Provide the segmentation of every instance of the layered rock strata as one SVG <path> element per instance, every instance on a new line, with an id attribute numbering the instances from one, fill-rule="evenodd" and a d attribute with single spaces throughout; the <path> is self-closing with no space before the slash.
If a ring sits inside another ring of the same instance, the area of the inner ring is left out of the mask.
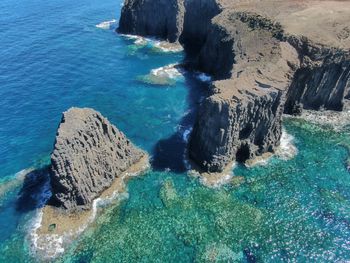
<path id="1" fill-rule="evenodd" d="M 281 132 L 281 119 L 283 111 L 290 114 L 300 113 L 304 109 L 321 109 L 342 110 L 345 99 L 350 97 L 349 67 L 350 27 L 350 3 L 345 1 L 288 1 L 270 0 L 266 1 L 250 0 L 127 0 L 123 8 L 120 22 L 119 31 L 125 33 L 159 36 L 173 42 L 179 41 L 188 50 L 196 50 L 196 55 L 190 59 L 192 66 L 214 76 L 211 95 L 202 102 L 189 145 L 190 156 L 204 171 L 215 172 L 223 171 L 226 165 L 235 160 L 243 161 L 266 152 L 272 152 L 279 143 Z M 158 18 L 151 15 L 161 9 L 165 11 Z"/>
<path id="2" fill-rule="evenodd" d="M 299 64 L 298 55 L 294 48 L 286 42 L 282 42 L 276 39 L 272 30 L 266 30 L 263 25 L 256 25 L 254 29 L 248 24 L 239 19 L 240 14 L 229 11 L 225 11 L 213 19 L 213 25 L 206 42 L 198 56 L 198 62 L 206 72 L 210 72 L 218 79 L 225 79 L 216 81 L 212 84 L 212 95 L 205 99 L 200 107 L 197 121 L 193 130 L 189 146 L 190 157 L 205 170 L 211 172 L 223 171 L 227 165 L 234 160 L 243 161 L 253 158 L 266 152 L 273 152 L 280 140 L 282 128 L 281 123 L 286 91 L 292 81 L 293 74 Z"/>
<path id="3" fill-rule="evenodd" d="M 60 207 L 70 212 L 80 210 L 85 210 L 90 209 L 93 201 L 97 197 L 112 184 L 114 180 L 122 175 L 125 171 L 138 162 L 146 155 L 143 151 L 134 146 L 129 139 L 98 112 L 92 109 L 86 108 L 72 108 L 64 113 L 58 129 L 53 151 L 51 155 L 51 170 L 50 175 L 52 190 L 52 197 L 49 204 Z"/>

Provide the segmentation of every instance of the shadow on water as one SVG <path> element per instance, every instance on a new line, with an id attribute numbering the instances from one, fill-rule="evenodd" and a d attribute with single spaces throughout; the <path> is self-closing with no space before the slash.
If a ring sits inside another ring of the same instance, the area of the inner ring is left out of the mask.
<path id="1" fill-rule="evenodd" d="M 187 141 L 190 132 L 194 124 L 199 104 L 202 97 L 205 97 L 208 90 L 209 83 L 201 82 L 195 77 L 193 73 L 189 72 L 184 74 L 185 80 L 185 85 L 188 87 L 189 91 L 187 99 L 188 109 L 187 113 L 183 117 L 179 124 L 179 130 L 168 138 L 160 140 L 155 146 L 153 151 L 152 166 L 155 170 L 163 171 L 169 169 L 173 172 L 178 173 L 182 173 L 186 171 L 186 168 L 184 162 L 184 155 L 187 145 Z"/>
<path id="2" fill-rule="evenodd" d="M 30 172 L 25 176 L 22 187 L 18 195 L 16 203 L 16 210 L 19 212 L 25 213 L 35 209 L 43 207 L 47 202 L 51 196 L 51 192 L 49 174 L 49 167 L 47 166 Z"/>

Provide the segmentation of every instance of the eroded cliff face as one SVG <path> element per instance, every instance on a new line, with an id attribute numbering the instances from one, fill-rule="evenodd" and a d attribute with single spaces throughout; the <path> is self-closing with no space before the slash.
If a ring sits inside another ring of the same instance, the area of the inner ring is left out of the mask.
<path id="1" fill-rule="evenodd" d="M 126 0 L 122 9 L 122 13 L 119 24 L 118 31 L 120 33 L 159 37 L 167 40 L 170 42 L 180 42 L 189 49 L 200 48 L 204 43 L 211 25 L 211 19 L 221 11 L 218 3 L 214 0 Z"/>
<path id="2" fill-rule="evenodd" d="M 287 99 L 285 107 L 285 113 L 290 114 L 298 114 L 303 109 L 321 110 L 321 109 L 341 111 L 343 108 L 345 99 L 349 99 L 350 85 L 350 52 L 347 51 L 315 44 L 305 38 L 292 37 L 288 37 L 288 42 L 295 47 L 300 55 L 301 65 L 299 69 L 295 73 L 293 82 L 288 90 Z"/>
<path id="3" fill-rule="evenodd" d="M 186 50 L 193 51 L 193 50 L 197 51 L 201 49 L 208 37 L 208 33 L 211 29 L 211 19 L 222 11 L 220 5 L 214 0 L 184 0 L 184 15 L 183 26 L 179 41 L 183 44 Z"/>
<path id="4" fill-rule="evenodd" d="M 297 51 L 288 43 L 281 41 L 275 37 L 278 27 L 272 29 L 273 25 L 269 25 L 254 14 L 249 14 L 250 18 L 247 20 L 246 14 L 242 18 L 242 14 L 230 11 L 225 11 L 213 19 L 213 25 L 206 42 L 198 56 L 198 64 L 203 65 L 202 69 L 214 75 L 216 79 L 226 79 L 213 82 L 212 93 L 200 106 L 198 118 L 192 133 L 189 146 L 190 157 L 206 171 L 213 172 L 222 172 L 228 164 L 235 160 L 243 162 L 266 152 L 273 152 L 278 145 L 281 137 L 283 108 L 286 91 L 291 83 L 293 75 L 299 64 Z M 252 20 L 256 21 L 253 25 L 246 22 Z"/>
<path id="5" fill-rule="evenodd" d="M 281 132 L 281 121 L 283 111 L 290 114 L 300 113 L 303 108 L 342 110 L 344 99 L 350 98 L 349 49 L 350 38 L 347 29 L 350 25 L 347 18 L 350 13 L 350 6 L 343 2 L 337 10 L 329 11 L 336 8 L 329 1 L 299 2 L 292 1 L 198 0 L 177 0 L 177 5 L 171 0 L 157 0 L 161 6 L 165 5 L 177 6 L 164 15 L 171 17 L 177 16 L 175 35 L 170 38 L 168 28 L 165 34 L 154 34 L 172 41 L 179 41 L 185 46 L 185 50 L 197 50 L 196 55 L 191 57 L 191 65 L 196 69 L 212 74 L 214 78 L 211 95 L 200 105 L 199 114 L 190 139 L 189 148 L 190 157 L 206 171 L 221 172 L 226 165 L 235 160 L 243 161 L 268 151 L 272 152 L 279 143 Z M 137 14 L 150 12 L 148 1 L 129 0 L 123 9 L 120 29 L 124 32 L 144 35 L 144 31 L 127 28 L 126 24 L 132 25 L 139 24 L 149 26 L 150 21 L 144 18 L 146 14 Z M 333 12 L 337 12 L 339 23 L 331 23 Z M 134 10 L 134 16 L 130 16 L 128 10 Z M 309 21 L 306 29 L 303 20 Z M 166 23 L 161 21 L 163 29 Z"/>
<path id="6" fill-rule="evenodd" d="M 145 36 L 153 36 L 162 38 L 172 42 L 177 42 L 183 29 L 184 13 L 184 2 L 180 0 L 125 0 L 119 24 L 118 32 L 128 34 L 135 34 Z"/>
<path id="7" fill-rule="evenodd" d="M 52 196 L 50 204 L 60 207 L 70 212 L 83 209 L 90 209 L 93 201 L 97 197 L 112 184 L 114 179 L 120 176 L 129 168 L 145 156 L 144 152 L 137 148 L 127 139 L 125 135 L 121 132 L 97 111 L 90 109 L 71 108 L 66 112 L 64 112 L 60 125 L 58 129 L 53 151 L 51 155 L 51 171 L 50 176 L 52 188 Z"/>

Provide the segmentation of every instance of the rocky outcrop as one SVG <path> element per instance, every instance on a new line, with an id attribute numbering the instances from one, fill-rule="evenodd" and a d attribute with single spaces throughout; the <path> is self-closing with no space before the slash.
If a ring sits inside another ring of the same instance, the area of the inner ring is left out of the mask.
<path id="1" fill-rule="evenodd" d="M 93 201 L 97 197 L 112 184 L 116 177 L 120 177 L 125 171 L 144 157 L 145 153 L 133 145 L 130 140 L 97 111 L 87 108 L 72 108 L 64 113 L 58 129 L 53 151 L 51 155 L 51 170 L 50 175 L 52 190 L 52 196 L 50 204 L 60 207 L 68 211 L 74 211 L 84 209 L 90 209 Z"/>
<path id="2" fill-rule="evenodd" d="M 154 36 L 169 40 L 171 42 L 175 42 L 178 40 L 182 30 L 184 15 L 184 10 L 183 1 L 175 0 L 126 0 L 122 9 L 122 15 L 119 22 L 118 32 L 123 33 L 134 34 L 146 36 Z"/>
<path id="3" fill-rule="evenodd" d="M 200 106 L 198 117 L 189 144 L 189 156 L 206 171 L 215 172 L 223 171 L 225 166 L 236 159 L 242 161 L 275 149 L 279 142 L 281 131 L 281 119 L 283 111 L 290 114 L 300 113 L 304 109 L 323 109 L 342 110 L 344 99 L 350 98 L 349 52 L 350 42 L 349 27 L 350 4 L 340 0 L 336 5 L 329 1 L 285 1 L 271 0 L 267 1 L 225 0 L 128 0 L 123 8 L 119 30 L 124 33 L 155 35 L 173 42 L 180 41 L 185 47 L 186 51 L 196 51 L 195 56 L 191 56 L 191 64 L 194 68 L 212 74 L 215 80 L 211 94 Z M 160 8 L 164 10 L 158 19 L 151 15 Z M 157 23 L 157 30 L 148 30 L 156 27 L 152 24 Z M 167 20 L 163 16 L 172 18 Z M 153 10 L 151 4 L 156 6 Z M 338 16 L 331 15 L 336 12 Z M 175 26 L 175 31 L 170 31 Z"/>
<path id="4" fill-rule="evenodd" d="M 118 31 L 120 33 L 159 37 L 167 40 L 170 42 L 180 42 L 189 49 L 203 45 L 206 39 L 211 24 L 210 22 L 213 17 L 218 14 L 221 10 L 218 4 L 215 0 L 139 0 L 126 0 L 122 9 L 122 13 L 119 24 Z"/>
<path id="5" fill-rule="evenodd" d="M 189 146 L 190 157 L 206 171 L 213 172 L 223 171 L 228 164 L 234 160 L 245 161 L 267 152 L 273 152 L 281 137 L 281 122 L 286 91 L 291 83 L 294 72 L 298 67 L 298 53 L 289 43 L 278 40 L 275 35 L 278 30 L 278 25 L 274 30 L 272 25 L 267 26 L 263 20 L 259 23 L 260 17 L 250 13 L 250 19 L 255 19 L 256 23 L 252 26 L 242 18 L 242 14 L 229 11 L 225 11 L 213 19 L 213 26 L 206 42 L 198 56 L 198 64 L 204 70 L 214 75 L 216 79 L 225 79 L 213 83 L 212 95 L 205 99 L 200 107 L 197 121 L 193 130 Z M 210 63 L 214 60 L 218 63 Z"/>

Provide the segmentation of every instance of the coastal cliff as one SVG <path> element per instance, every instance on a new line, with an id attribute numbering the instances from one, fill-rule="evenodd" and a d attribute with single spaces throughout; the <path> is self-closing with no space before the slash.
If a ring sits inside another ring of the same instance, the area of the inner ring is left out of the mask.
<path id="1" fill-rule="evenodd" d="M 50 204 L 64 209 L 71 212 L 90 209 L 93 201 L 97 197 L 112 184 L 115 179 L 121 176 L 123 172 L 142 159 L 146 154 L 131 143 L 122 132 L 121 132 L 97 111 L 87 108 L 72 108 L 64 112 L 57 133 L 54 149 L 51 155 L 51 170 L 50 175 L 52 190 L 52 196 Z"/>
<path id="2" fill-rule="evenodd" d="M 127 0 L 122 10 L 119 32 L 143 35 L 152 35 L 166 39 L 171 42 L 179 42 L 184 46 L 186 51 L 196 51 L 190 57 L 190 65 L 195 69 L 211 74 L 215 80 L 212 84 L 210 95 L 201 103 L 195 125 L 189 143 L 189 156 L 206 172 L 221 172 L 231 161 L 244 161 L 267 152 L 273 152 L 280 142 L 282 113 L 298 114 L 304 109 L 319 109 L 342 110 L 345 99 L 350 98 L 350 59 L 349 55 L 350 39 L 347 29 L 350 25 L 348 18 L 350 11 L 350 5 L 341 1 L 336 7 L 328 1 L 300 2 L 270 0 L 272 1 L 184 0 L 170 0 L 144 1 Z M 152 15 L 158 9 L 162 9 L 162 15 L 156 18 Z M 329 22 L 334 20 L 333 12 L 337 12 L 337 23 Z M 304 20 L 309 23 L 305 29 Z"/>
<path id="3" fill-rule="evenodd" d="M 258 23 L 253 27 L 241 19 L 242 14 L 229 11 L 225 11 L 213 19 L 213 25 L 206 42 L 198 56 L 198 66 L 203 70 L 212 74 L 215 78 L 224 80 L 215 81 L 212 85 L 212 94 L 204 101 L 200 107 L 197 121 L 194 127 L 189 146 L 190 157 L 206 171 L 213 172 L 222 172 L 230 162 L 237 160 L 242 162 L 267 152 L 273 152 L 279 143 L 282 129 L 282 117 L 285 93 L 291 82 L 295 69 L 299 66 L 298 55 L 294 48 L 286 42 L 280 41 L 274 37 L 279 28 L 271 29 L 272 25 L 267 31 L 265 23 Z M 251 14 L 252 18 L 258 21 L 259 17 Z"/>
<path id="4" fill-rule="evenodd" d="M 285 107 L 285 113 L 290 114 L 298 114 L 303 109 L 321 110 L 321 109 L 341 111 L 344 105 L 344 99 L 350 99 L 349 95 L 350 89 L 350 51 L 343 50 L 315 44 L 304 38 L 289 37 L 288 41 L 297 49 L 300 56 L 301 66 L 295 74 L 293 82 L 288 90 L 287 99 Z"/>

